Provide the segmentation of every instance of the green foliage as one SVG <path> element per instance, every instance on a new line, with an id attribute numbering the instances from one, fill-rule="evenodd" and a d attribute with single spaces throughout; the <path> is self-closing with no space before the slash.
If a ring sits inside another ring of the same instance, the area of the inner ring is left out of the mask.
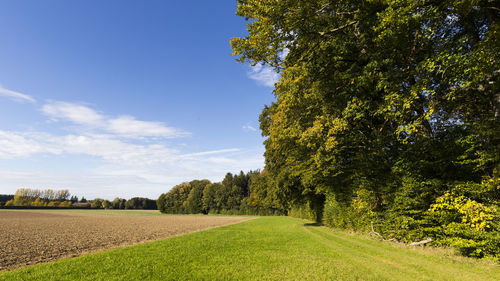
<path id="1" fill-rule="evenodd" d="M 104 199 L 98 198 L 97 198 L 91 201 L 91 208 L 103 208 L 103 203 Z"/>
<path id="2" fill-rule="evenodd" d="M 108 200 L 104 200 L 102 203 L 102 208 L 107 209 L 111 209 L 112 207 L 112 203 Z"/>
<path id="3" fill-rule="evenodd" d="M 125 209 L 126 200 L 124 199 L 116 197 L 111 203 L 111 205 L 113 209 Z M 84 199 L 82 196 L 82 200 Z"/>
<path id="4" fill-rule="evenodd" d="M 324 220 L 325 225 L 335 228 L 342 228 L 357 231 L 366 231 L 370 229 L 371 222 L 377 221 L 376 214 L 375 212 L 371 210 L 368 196 L 362 191 L 358 195 L 353 198 L 351 202 L 337 201 L 334 195 L 328 196 L 324 208 Z"/>
<path id="5" fill-rule="evenodd" d="M 500 253 L 500 246 L 494 244 L 499 205 L 500 133 L 500 43 L 500 11 L 488 1 L 415 1 L 405 0 L 383 1 L 277 1 L 239 0 L 237 14 L 248 20 L 248 36 L 231 39 L 231 45 L 240 62 L 269 64 L 282 74 L 274 90 L 276 100 L 263 109 L 260 119 L 265 146 L 266 170 L 269 174 L 270 193 L 284 206 L 297 208 L 292 212 L 307 216 L 309 207 L 319 213 L 322 195 L 328 197 L 323 213 L 326 224 L 364 230 L 372 220 L 380 232 L 406 242 L 432 236 L 440 243 L 469 249 L 463 253 L 476 256 L 494 256 Z"/>
<path id="6" fill-rule="evenodd" d="M 192 187 L 192 188 L 186 200 L 186 210 L 188 213 L 192 213 L 194 214 L 203 212 L 203 200 L 202 202 L 203 195 L 203 191 L 206 186 L 210 184 L 210 181 L 206 180 L 195 180 L 190 183 Z"/>
<path id="7" fill-rule="evenodd" d="M 234 175 L 228 172 L 222 182 L 218 183 L 211 183 L 207 180 L 196 180 L 178 185 L 174 187 L 167 193 L 161 194 L 157 201 L 158 208 L 162 213 L 183 214 L 195 214 L 199 213 L 226 214 L 234 215 L 238 214 L 259 215 L 280 215 L 285 213 L 284 207 L 282 208 L 269 191 L 273 188 L 267 184 L 269 179 L 264 171 L 263 173 L 251 171 L 245 174 L 241 171 L 238 175 Z"/>
<path id="8" fill-rule="evenodd" d="M 12 198 L 12 199 L 6 202 L 5 206 L 28 207 L 70 207 L 72 202 L 68 201 L 70 194 L 67 189 L 55 191 L 51 189 L 44 190 L 24 188 L 19 188 L 16 192 Z"/>
<path id="9" fill-rule="evenodd" d="M 155 210 L 157 209 L 156 202 L 157 201 L 146 198 L 138 197 L 134 197 L 126 201 L 125 206 L 126 209 L 136 209 L 151 210 Z M 103 208 L 107 209 L 105 206 L 106 202 L 105 204 L 104 200 L 102 204 Z"/>
<path id="10" fill-rule="evenodd" d="M 0 194 L 0 202 L 3 203 L 4 203 L 10 200 L 14 199 L 14 195 L 8 195 Z"/>

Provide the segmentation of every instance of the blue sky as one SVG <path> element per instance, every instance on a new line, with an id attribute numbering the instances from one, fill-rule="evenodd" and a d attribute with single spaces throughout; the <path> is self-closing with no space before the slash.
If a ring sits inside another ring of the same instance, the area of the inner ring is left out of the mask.
<path id="1" fill-rule="evenodd" d="M 153 198 L 182 182 L 204 178 L 219 182 L 226 172 L 263 168 L 263 148 L 258 121 L 261 108 L 273 100 L 272 89 L 278 75 L 265 67 L 238 64 L 231 55 L 230 38 L 244 36 L 246 32 L 246 21 L 235 15 L 236 1 L 126 1 L 120 0 L 78 1 L 52 0 L 40 1 L 10 0 L 0 2 L 0 183 L 0 194 L 11 194 L 19 187 L 66 189 L 78 196 L 107 198 L 143 196 Z"/>

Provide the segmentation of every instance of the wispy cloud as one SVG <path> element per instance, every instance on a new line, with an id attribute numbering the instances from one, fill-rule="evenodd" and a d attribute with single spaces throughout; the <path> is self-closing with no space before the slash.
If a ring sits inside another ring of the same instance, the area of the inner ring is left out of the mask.
<path id="1" fill-rule="evenodd" d="M 176 128 L 165 126 L 162 122 L 145 121 L 137 120 L 134 116 L 125 115 L 114 118 L 104 115 L 85 105 L 59 101 L 45 104 L 42 108 L 42 112 L 54 121 L 68 121 L 77 125 L 83 125 L 87 129 L 94 130 L 129 138 L 159 137 L 166 138 L 175 138 L 189 135 L 189 133 Z"/>
<path id="2" fill-rule="evenodd" d="M 126 166 L 148 166 L 167 163 L 171 164 L 180 161 L 209 161 L 220 162 L 222 158 L 213 158 L 213 155 L 226 155 L 240 151 L 240 149 L 235 148 L 205 151 L 185 154 L 181 154 L 177 149 L 170 148 L 160 143 L 153 144 L 143 143 L 130 143 L 110 135 L 92 134 L 94 135 L 80 135 L 72 134 L 60 136 L 46 133 L 30 133 L 1 131 L 0 129 L 0 159 L 24 158 L 41 154 L 58 155 L 70 154 L 71 155 L 85 155 L 99 158 L 110 164 Z"/>
<path id="3" fill-rule="evenodd" d="M 110 135 L 79 135 L 73 134 L 60 136 L 48 133 L 36 132 L 31 133 L 4 131 L 0 131 L 0 159 L 21 159 L 41 156 L 45 159 L 58 159 L 53 157 L 60 157 L 85 156 L 95 158 L 100 164 L 86 171 L 60 172 L 56 169 L 49 172 L 35 171 L 11 171 L 0 168 L 0 193 L 12 193 L 19 187 L 26 186 L 37 188 L 45 188 L 49 186 L 55 188 L 68 188 L 74 193 L 88 197 L 102 197 L 111 199 L 117 196 L 127 197 L 142 196 L 157 198 L 159 194 L 167 191 L 173 186 L 182 182 L 197 179 L 208 179 L 212 181 L 220 181 L 227 172 L 237 173 L 240 169 L 246 171 L 264 166 L 263 151 L 236 148 L 213 150 L 185 154 L 162 143 L 149 144 L 145 142 L 141 143 L 130 143 L 116 138 Z"/>
<path id="4" fill-rule="evenodd" d="M 81 125 L 88 125 L 97 127 L 103 125 L 105 117 L 94 110 L 86 106 L 78 104 L 66 102 L 52 102 L 47 104 L 43 105 L 42 112 L 48 116 L 54 121 L 65 120 Z"/>
<path id="5" fill-rule="evenodd" d="M 259 149 L 249 149 L 231 148 L 196 151 L 183 146 L 172 144 L 171 138 L 184 136 L 188 133 L 176 128 L 169 127 L 160 122 L 137 120 L 134 116 L 125 115 L 114 117 L 83 104 L 58 101 L 46 103 L 40 110 L 49 119 L 55 122 L 50 126 L 64 126 L 68 132 L 63 134 L 44 131 L 16 131 L 0 130 L 0 160 L 19 161 L 26 159 L 36 159 L 66 165 L 64 171 L 60 171 L 49 164 L 34 171 L 27 168 L 20 171 L 15 169 L 9 170 L 8 166 L 0 166 L 0 193 L 13 193 L 17 188 L 25 186 L 36 188 L 69 188 L 72 192 L 89 198 L 100 197 L 111 199 L 117 196 L 127 197 L 144 196 L 155 198 L 161 193 L 168 191 L 171 187 L 184 181 L 207 178 L 212 181 L 220 181 L 227 172 L 236 172 L 259 168 L 264 165 L 263 151 Z M 92 159 L 94 165 L 81 167 L 77 159 Z"/>
<path id="6" fill-rule="evenodd" d="M 228 153 L 241 151 L 240 150 L 236 148 L 232 148 L 230 149 L 226 149 L 216 150 L 201 152 L 186 154 L 180 156 L 186 158 L 188 157 L 199 156 L 211 155 L 215 154 Z"/>
<path id="7" fill-rule="evenodd" d="M 260 84 L 269 87 L 274 87 L 274 84 L 279 81 L 279 75 L 278 73 L 274 71 L 274 69 L 266 65 L 265 66 L 259 63 L 254 66 L 251 66 L 251 70 L 247 73 L 249 78 L 250 78 L 256 81 Z"/>
<path id="8" fill-rule="evenodd" d="M 249 131 L 253 131 L 253 132 L 257 131 L 257 129 L 250 125 L 246 125 L 242 126 L 242 129 L 248 132 Z"/>
<path id="9" fill-rule="evenodd" d="M 172 127 L 168 127 L 163 124 L 164 123 L 158 122 L 143 121 L 137 120 L 131 116 L 121 116 L 114 119 L 108 119 L 107 124 L 105 129 L 112 133 L 118 134 L 122 136 L 132 137 L 143 136 L 155 137 L 174 138 L 185 136 L 190 134 L 183 131 Z"/>
<path id="10" fill-rule="evenodd" d="M 43 153 L 47 153 L 56 154 L 60 153 L 60 149 L 58 149 L 54 146 L 48 146 L 43 143 L 43 139 L 39 140 L 23 136 L 23 135 L 18 133 L 6 131 L 0 131 L 0 159 L 4 159 L 23 158 L 28 157 L 35 154 Z"/>
<path id="11" fill-rule="evenodd" d="M 3 96 L 19 102 L 28 102 L 35 103 L 36 101 L 34 98 L 28 95 L 14 91 L 7 89 L 4 88 L 0 86 L 0 96 Z"/>
<path id="12" fill-rule="evenodd" d="M 62 154 L 83 155 L 98 157 L 107 162 L 116 164 L 131 165 L 149 165 L 166 162 L 172 160 L 178 151 L 174 149 L 168 148 L 161 144 L 139 144 L 129 143 L 116 138 L 111 135 L 80 135 L 72 134 L 60 136 L 42 132 L 29 133 L 0 131 L 0 158 L 6 159 L 23 158 L 41 154 L 47 154 L 58 155 Z"/>

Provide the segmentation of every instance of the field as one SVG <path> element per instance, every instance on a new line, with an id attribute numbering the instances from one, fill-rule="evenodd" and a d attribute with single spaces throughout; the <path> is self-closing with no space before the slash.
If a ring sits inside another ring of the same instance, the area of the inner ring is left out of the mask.
<path id="1" fill-rule="evenodd" d="M 143 244 L 100 252 L 38 265 L 26 267 L 1 273 L 0 280 L 256 280 L 500 280 L 500 269 L 496 264 L 455 256 L 449 250 L 409 248 L 385 242 L 380 242 L 361 236 L 333 230 L 323 227 L 310 224 L 306 221 L 287 217 L 261 217 L 256 219 Z"/>
<path id="2" fill-rule="evenodd" d="M 159 211 L 133 211 L 65 210 L 25 210 L 21 211 L 13 210 L 0 210 L 0 270 L 10 269 L 26 265 L 55 260 L 64 257 L 72 257 L 95 251 L 140 243 L 178 235 L 242 221 L 242 218 L 232 217 L 174 216 L 159 216 Z"/>

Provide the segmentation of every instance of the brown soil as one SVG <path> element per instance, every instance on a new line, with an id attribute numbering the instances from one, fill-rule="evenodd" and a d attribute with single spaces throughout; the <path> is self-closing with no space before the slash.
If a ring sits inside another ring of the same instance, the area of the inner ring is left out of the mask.
<path id="1" fill-rule="evenodd" d="M 246 220 L 249 218 L 197 216 L 111 216 L 87 213 L 71 213 L 57 212 L 0 210 L 0 271 L 11 269 L 27 265 L 51 261 L 65 257 L 71 257 L 90 252 L 95 252 L 100 250 L 136 244 L 229 224 Z"/>

